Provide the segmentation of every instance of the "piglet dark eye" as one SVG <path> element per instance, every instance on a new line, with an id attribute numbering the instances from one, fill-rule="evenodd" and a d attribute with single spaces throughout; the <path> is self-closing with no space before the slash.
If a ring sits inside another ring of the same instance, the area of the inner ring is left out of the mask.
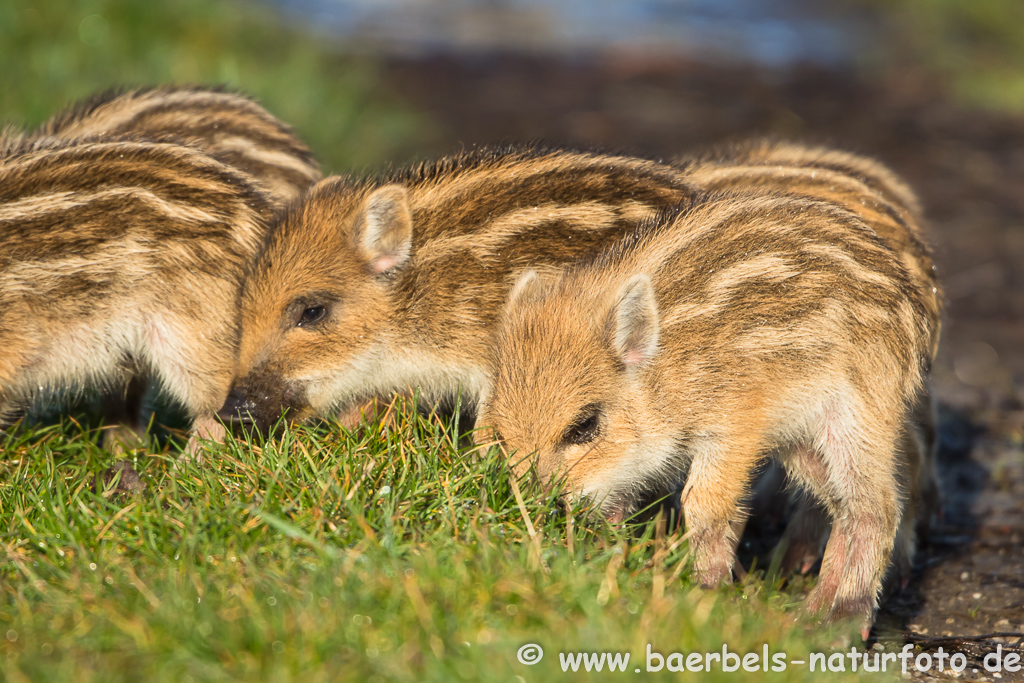
<path id="1" fill-rule="evenodd" d="M 600 424 L 600 407 L 592 405 L 583 409 L 577 417 L 575 422 L 566 429 L 562 436 L 562 442 L 566 445 L 579 445 L 589 443 L 595 440 L 599 434 Z"/>
<path id="2" fill-rule="evenodd" d="M 301 314 L 297 325 L 301 327 L 313 324 L 321 320 L 325 315 L 326 311 L 326 307 L 321 305 L 306 307 Z"/>

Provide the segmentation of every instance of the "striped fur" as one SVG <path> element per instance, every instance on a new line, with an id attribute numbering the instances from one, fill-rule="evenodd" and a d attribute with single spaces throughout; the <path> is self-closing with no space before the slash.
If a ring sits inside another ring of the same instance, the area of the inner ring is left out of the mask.
<path id="1" fill-rule="evenodd" d="M 363 182 L 337 177 L 323 180 L 275 226 L 244 288 L 240 377 L 222 414 L 226 418 L 242 413 L 263 424 L 273 422 L 286 407 L 294 420 L 348 408 L 365 400 L 418 386 L 429 401 L 458 394 L 472 403 L 486 390 L 486 367 L 491 329 L 513 279 L 527 267 L 552 271 L 613 242 L 644 220 L 694 194 L 681 169 L 633 158 L 542 149 L 490 150 L 458 155 Z"/>
<path id="2" fill-rule="evenodd" d="M 295 200 L 320 176 L 319 168 L 305 144 L 284 124 L 251 99 L 216 88 L 165 86 L 157 88 L 105 92 L 68 107 L 27 136 L 11 130 L 6 137 L 0 134 L 0 156 L 5 156 L 16 146 L 40 149 L 73 141 L 162 141 L 192 146 L 235 168 L 278 209 Z M 135 443 L 149 418 L 139 418 L 147 385 L 137 369 L 128 385 L 104 396 L 104 419 L 107 424 L 121 423 L 120 428 L 103 432 L 105 441 L 118 448 L 118 442 Z"/>
<path id="3" fill-rule="evenodd" d="M 875 160 L 842 151 L 774 141 L 754 141 L 721 149 L 693 161 L 683 161 L 693 182 L 704 190 L 779 193 L 829 201 L 858 215 L 897 255 L 927 306 L 928 318 L 933 321 L 930 360 L 934 360 L 939 341 L 941 296 L 931 253 L 921 231 L 921 207 L 912 190 L 891 171 Z M 929 388 L 925 386 L 908 425 L 908 433 L 901 443 L 906 451 L 903 459 L 914 472 L 918 485 L 912 489 L 894 554 L 894 581 L 905 584 L 910 574 L 916 535 L 926 533 L 931 516 L 938 509 L 939 497 L 935 465 L 936 438 L 934 408 Z M 807 572 L 819 558 L 828 529 L 828 519 L 819 505 L 802 505 L 787 530 L 785 567 Z"/>
<path id="4" fill-rule="evenodd" d="M 250 176 L 253 183 L 275 204 L 282 206 L 299 198 L 306 189 L 320 178 L 319 167 L 309 149 L 291 130 L 252 99 L 220 89 L 189 86 L 165 86 L 156 88 L 106 92 L 76 104 L 44 123 L 31 137 L 45 144 L 47 140 L 112 139 L 128 136 L 156 141 L 167 141 L 193 145 Z"/>
<path id="5" fill-rule="evenodd" d="M 778 192 L 826 200 L 854 212 L 897 252 L 907 271 L 922 290 L 930 289 L 935 296 L 929 297 L 929 314 L 938 320 L 941 299 L 931 252 L 921 232 L 921 207 L 912 190 L 890 170 L 875 160 L 838 150 L 782 142 L 756 141 L 725 148 L 686 165 L 693 182 L 705 191 Z M 932 354 L 936 352 L 940 329 L 936 326 Z"/>
<path id="6" fill-rule="evenodd" d="M 74 142 L 36 139 L 14 147 L 0 161 L 0 361 L 0 415 L 8 415 L 43 395 L 91 386 L 110 387 L 123 383 L 131 359 L 153 373 L 170 395 L 180 401 L 201 429 L 216 433 L 212 414 L 226 397 L 237 354 L 237 300 L 244 270 L 259 246 L 274 205 L 248 181 L 250 177 L 192 147 L 169 143 L 89 140 Z"/>
<path id="7" fill-rule="evenodd" d="M 625 518 L 650 500 L 683 488 L 681 499 L 699 579 L 708 586 L 730 577 L 735 553 L 735 525 L 746 517 L 740 505 L 756 465 L 768 457 L 779 459 L 791 479 L 815 496 L 831 518 L 832 530 L 818 584 L 807 601 L 808 610 L 834 618 L 855 617 L 868 626 L 908 501 L 918 485 L 913 458 L 921 455 L 906 444 L 917 433 L 910 422 L 920 404 L 938 330 L 938 288 L 922 286 L 920 273 L 910 271 L 902 254 L 847 199 L 763 188 L 755 190 L 747 180 L 745 192 L 716 193 L 627 237 L 598 257 L 553 277 L 527 273 L 516 283 L 498 329 L 493 352 L 493 388 L 482 409 L 480 424 L 493 426 L 521 474 L 532 465 L 542 478 L 563 480 L 567 491 L 590 498 L 613 520 Z"/>

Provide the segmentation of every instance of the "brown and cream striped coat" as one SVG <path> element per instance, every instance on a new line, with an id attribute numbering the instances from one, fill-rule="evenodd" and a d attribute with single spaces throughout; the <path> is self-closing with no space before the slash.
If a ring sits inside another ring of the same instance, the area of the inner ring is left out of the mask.
<path id="1" fill-rule="evenodd" d="M 708 586 L 729 577 L 735 556 L 735 528 L 745 515 L 741 505 L 757 463 L 771 456 L 826 510 L 833 523 L 819 581 L 807 602 L 809 610 L 833 618 L 854 617 L 867 628 L 910 500 L 918 486 L 913 419 L 922 401 L 938 328 L 938 299 L 933 276 L 908 269 L 905 256 L 842 198 L 816 198 L 813 191 L 783 193 L 770 190 L 712 194 L 636 232 L 602 254 L 555 277 L 527 273 L 518 280 L 502 318 L 493 351 L 493 384 L 479 423 L 493 427 L 521 473 L 533 465 L 541 478 L 559 480 L 568 492 L 590 498 L 610 519 L 619 520 L 685 484 L 681 496 L 698 578 Z"/>
<path id="2" fill-rule="evenodd" d="M 264 425 L 275 420 L 285 408 L 295 420 L 353 407 L 362 401 L 417 387 L 428 401 L 461 394 L 470 403 L 486 391 L 490 338 L 493 324 L 514 278 L 527 267 L 552 272 L 613 242 L 644 220 L 694 194 L 684 172 L 674 167 L 629 157 L 540 149 L 482 151 L 459 155 L 363 182 L 336 177 L 323 180 L 273 228 L 245 286 L 242 302 L 242 338 L 239 379 L 222 414 L 226 418 L 240 413 Z"/>
<path id="3" fill-rule="evenodd" d="M 212 415 L 226 397 L 235 366 L 237 347 L 237 302 L 243 273 L 260 243 L 274 206 L 250 181 L 249 176 L 195 148 L 174 143 L 115 140 L 60 141 L 52 139 L 11 144 L 0 162 L 0 350 L 0 413 L 7 415 L 43 395 L 93 386 L 110 387 L 124 382 L 129 358 L 151 372 L 207 434 L 219 433 Z"/>
<path id="4" fill-rule="evenodd" d="M 189 146 L 234 169 L 235 180 L 260 193 L 259 204 L 251 207 L 262 216 L 268 209 L 276 211 L 297 198 L 321 175 L 310 150 L 281 122 L 250 98 L 215 88 L 166 86 L 157 88 L 106 92 L 65 109 L 27 136 L 11 128 L 0 135 L 0 157 L 59 149 L 88 142 L 125 143 L 163 142 Z M 104 400 L 107 422 L 121 422 L 138 429 L 139 406 L 145 386 L 139 365 L 146 365 L 129 354 L 121 360 L 123 378 L 132 377 L 127 393 L 118 381 Z M 209 203 L 209 199 L 192 190 L 193 195 L 176 197 L 177 205 L 185 209 L 189 202 Z M 62 173 L 103 173 L 106 169 L 103 165 L 92 169 L 82 164 L 73 171 L 65 168 Z M 74 235 L 74 222 L 81 214 L 70 212 L 64 234 Z M 138 183 L 143 172 L 157 170 L 149 159 L 131 180 Z M 224 263 L 227 277 L 238 277 L 239 264 Z M 96 179 L 107 183 L 113 196 L 117 179 Z M 170 168 L 163 175 L 171 178 L 175 171 Z M 61 211 L 60 202 L 48 210 Z M 245 236 L 249 242 L 262 236 Z M 134 188 L 124 187 L 127 197 Z M 124 438 L 128 433 L 120 433 L 114 438 Z M 72 382 L 72 390 L 82 388 Z"/>
<path id="5" fill-rule="evenodd" d="M 45 142 L 51 140 L 115 139 L 129 137 L 192 145 L 249 175 L 253 183 L 275 204 L 282 206 L 299 198 L 307 188 L 320 178 L 319 167 L 311 152 L 288 126 L 268 112 L 253 99 L 223 89 L 194 86 L 163 86 L 123 91 L 112 90 L 82 101 L 51 118 L 30 135 L 30 139 Z"/>
<path id="6" fill-rule="evenodd" d="M 781 193 L 831 202 L 858 215 L 897 255 L 928 308 L 926 313 L 933 323 L 929 363 L 935 358 L 940 334 L 941 294 L 930 250 L 923 235 L 921 209 L 915 194 L 896 174 L 875 160 L 843 151 L 782 142 L 756 141 L 723 148 L 686 164 L 695 184 L 709 191 Z M 909 419 L 907 433 L 901 443 L 906 452 L 904 459 L 918 484 L 908 489 L 908 507 L 894 553 L 894 582 L 905 584 L 909 578 L 916 536 L 927 532 L 931 515 L 940 507 L 935 465 L 935 415 L 930 389 L 926 383 Z M 787 554 L 783 565 L 807 572 L 819 557 L 828 528 L 827 516 L 819 504 L 802 504 L 787 529 Z"/>

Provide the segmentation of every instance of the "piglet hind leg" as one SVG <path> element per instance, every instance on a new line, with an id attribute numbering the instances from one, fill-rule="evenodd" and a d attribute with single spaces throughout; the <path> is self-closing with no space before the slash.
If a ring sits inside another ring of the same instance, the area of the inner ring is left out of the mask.
<path id="1" fill-rule="evenodd" d="M 747 492 L 752 474 L 760 458 L 761 447 L 758 438 L 737 438 L 718 439 L 695 448 L 686 484 L 681 495 L 682 507 L 694 560 L 695 577 L 704 588 L 731 581 L 737 545 L 747 514 L 740 504 Z"/>
<path id="2" fill-rule="evenodd" d="M 938 498 L 933 464 L 934 435 L 915 419 L 909 419 L 897 449 L 899 481 L 903 505 L 899 528 L 892 554 L 892 562 L 883 587 L 886 595 L 902 590 L 909 584 L 913 567 L 913 560 L 920 533 L 926 536 L 931 514 L 937 508 Z"/>
<path id="3" fill-rule="evenodd" d="M 825 551 L 818 583 L 805 601 L 806 611 L 830 621 L 855 621 L 865 641 L 872 625 L 884 574 L 888 566 L 900 523 L 902 505 L 895 473 L 896 449 L 899 438 L 898 420 L 874 420 L 870 426 L 850 419 L 852 411 L 828 411 L 815 447 L 825 466 L 827 490 L 820 497 L 828 501 L 833 518 L 831 534 Z"/>
<path id="4" fill-rule="evenodd" d="M 821 549 L 829 532 L 829 516 L 824 507 L 817 501 L 801 492 L 796 508 L 785 530 L 779 546 L 783 553 L 780 565 L 783 571 L 808 574 L 821 556 Z"/>
<path id="5" fill-rule="evenodd" d="M 820 558 L 830 531 L 831 517 L 829 510 L 830 500 L 826 500 L 830 487 L 826 468 L 818 454 L 812 446 L 802 443 L 780 454 L 790 485 L 795 491 L 795 507 L 776 552 L 782 552 L 781 566 L 784 571 L 807 574 Z"/>

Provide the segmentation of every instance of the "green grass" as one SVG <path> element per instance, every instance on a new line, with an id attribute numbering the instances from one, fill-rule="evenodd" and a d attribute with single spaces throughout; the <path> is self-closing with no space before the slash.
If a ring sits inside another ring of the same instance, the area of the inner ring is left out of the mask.
<path id="1" fill-rule="evenodd" d="M 147 485 L 141 494 L 115 493 L 95 482 L 118 457 L 95 446 L 96 434 L 66 423 L 9 436 L 0 453 L 0 677 L 7 680 L 148 681 L 295 680 L 468 681 L 541 681 L 582 674 L 562 673 L 558 651 L 630 652 L 629 673 L 602 674 L 612 680 L 644 668 L 647 642 L 657 651 L 761 651 L 763 643 L 794 658 L 813 650 L 825 650 L 835 634 L 792 624 L 800 595 L 758 578 L 709 592 L 692 585 L 685 561 L 686 544 L 677 535 L 659 536 L 653 523 L 624 531 L 590 520 L 579 510 L 568 517 L 548 494 L 523 482 L 520 505 L 507 470 L 494 453 L 477 457 L 453 443 L 451 427 L 402 409 L 390 430 L 374 424 L 352 433 L 336 426 L 288 429 L 278 440 L 262 444 L 233 440 L 212 450 L 203 466 L 174 467 L 174 452 L 136 452 L 131 460 Z M 547 654 L 535 667 L 518 663 L 516 653 L 526 643 L 539 643 Z M 812 680 L 806 667 L 792 667 L 778 680 Z M 743 674 L 717 674 L 731 680 Z"/>
<path id="2" fill-rule="evenodd" d="M 0 91 L 0 124 L 36 125 L 72 101 L 111 87 L 168 83 L 227 84 L 259 98 L 270 111 L 290 123 L 315 151 L 328 171 L 358 170 L 412 157 L 430 131 L 429 124 L 380 87 L 372 61 L 344 56 L 341 45 L 290 24 L 256 0 L 6 0 L 0 3 L 0 64 L 4 64 L 3 87 Z"/>
<path id="3" fill-rule="evenodd" d="M 650 642 L 658 652 L 761 651 L 763 643 L 794 658 L 828 647 L 835 633 L 794 622 L 801 589 L 755 573 L 744 583 L 707 592 L 693 585 L 685 561 L 687 544 L 677 536 L 658 537 L 652 524 L 621 530 L 563 511 L 550 496 L 523 483 L 522 502 L 498 456 L 475 457 L 453 443 L 453 429 L 404 410 L 390 431 L 375 424 L 353 434 L 338 427 L 292 429 L 272 443 L 232 441 L 211 451 L 204 466 L 175 466 L 176 450 L 136 451 L 131 461 L 147 486 L 141 494 L 121 494 L 96 484 L 119 457 L 96 446 L 98 434 L 66 421 L 0 437 L 0 680 L 149 681 L 295 680 L 313 681 L 543 681 L 588 674 L 561 671 L 558 652 L 630 652 L 628 672 L 603 675 L 612 680 L 636 675 Z M 0 99 L 0 122 L 34 126 L 73 100 L 112 86 L 171 82 L 224 83 L 255 95 L 306 139 L 330 170 L 358 169 L 408 158 L 430 133 L 426 123 L 377 86 L 374 64 L 342 56 L 330 41 L 287 25 L 262 5 L 221 0 L 80 0 L 10 0 L 0 4 L 0 61 L 5 67 Z M 515 653 L 526 643 L 540 643 L 547 655 L 533 667 L 518 662 Z M 778 680 L 819 680 L 804 667 L 791 666 Z M 689 676 L 665 671 L 647 678 Z M 733 681 L 744 674 L 717 674 Z"/>

